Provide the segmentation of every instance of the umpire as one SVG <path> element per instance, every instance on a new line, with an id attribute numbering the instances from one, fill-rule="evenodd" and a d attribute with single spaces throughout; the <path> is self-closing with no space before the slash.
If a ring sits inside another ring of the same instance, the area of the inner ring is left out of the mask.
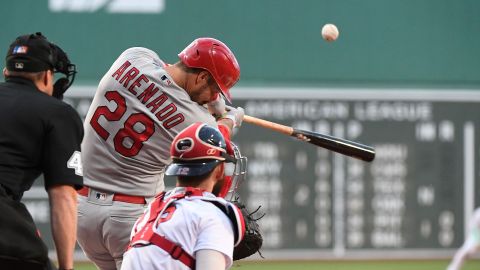
<path id="1" fill-rule="evenodd" d="M 72 83 L 76 72 L 65 53 L 56 45 L 49 42 L 41 33 L 19 36 L 9 47 L 6 58 L 6 68 L 2 69 L 5 80 L 0 86 L 0 269 L 51 269 L 51 264 L 48 258 L 48 249 L 41 239 L 32 218 L 24 204 L 20 202 L 24 192 L 31 187 L 35 179 L 44 173 L 44 186 L 48 193 L 50 208 L 50 220 L 60 269 L 73 269 L 73 254 L 76 238 L 76 223 L 77 219 L 76 190 L 83 186 L 80 146 L 83 135 L 83 127 L 79 116 L 73 108 L 58 99 Z M 54 72 L 62 73 L 62 77 L 54 83 Z"/>

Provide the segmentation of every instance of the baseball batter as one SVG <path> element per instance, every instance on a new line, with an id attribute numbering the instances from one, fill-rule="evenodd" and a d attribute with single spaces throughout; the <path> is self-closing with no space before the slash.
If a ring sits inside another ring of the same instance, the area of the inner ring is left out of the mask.
<path id="1" fill-rule="evenodd" d="M 228 139 L 232 128 L 240 125 L 243 118 L 243 109 L 239 108 L 226 112 L 221 96 L 230 100 L 229 89 L 239 80 L 240 70 L 236 58 L 227 46 L 218 40 L 210 38 L 199 38 L 193 42 L 179 54 L 180 61 L 172 65 L 164 63 L 155 52 L 145 48 L 136 47 L 128 49 L 121 54 L 101 80 L 84 124 L 85 136 L 82 145 L 82 158 L 84 162 L 84 188 L 79 191 L 78 222 L 78 241 L 87 256 L 101 269 L 120 269 L 122 258 L 128 244 L 131 229 L 136 219 L 144 212 L 147 202 L 164 189 L 163 177 L 166 164 L 170 163 L 169 147 L 176 134 L 191 124 L 200 121 L 218 127 Z M 211 111 L 219 116 L 217 120 L 212 116 Z"/>
<path id="2" fill-rule="evenodd" d="M 477 208 L 474 212 L 470 222 L 470 231 L 468 236 L 461 248 L 456 252 L 452 261 L 448 266 L 447 270 L 457 270 L 461 269 L 464 263 L 468 257 L 472 255 L 480 249 L 480 208 Z"/>
<path id="3" fill-rule="evenodd" d="M 230 176 L 233 171 L 226 172 L 226 162 L 235 163 L 237 159 L 227 151 L 226 143 L 220 132 L 215 128 L 202 123 L 196 123 L 187 128 L 177 136 L 172 144 L 171 151 L 173 162 L 168 168 L 166 174 L 178 176 L 176 188 L 166 193 L 159 194 L 149 206 L 148 210 L 136 223 L 132 231 L 132 238 L 122 266 L 122 270 L 187 269 L 228 269 L 232 264 L 232 260 L 234 243 L 238 243 L 244 235 L 243 218 L 239 209 L 234 205 L 217 196 L 221 194 L 220 190 L 229 189 L 230 182 L 225 180 L 225 175 Z"/>

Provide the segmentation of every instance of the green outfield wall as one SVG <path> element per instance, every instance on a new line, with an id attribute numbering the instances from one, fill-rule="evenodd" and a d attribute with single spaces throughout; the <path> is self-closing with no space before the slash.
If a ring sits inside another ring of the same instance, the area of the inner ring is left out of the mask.
<path id="1" fill-rule="evenodd" d="M 191 1 L 181 0 L 144 0 L 140 1 L 118 0 L 102 1 L 80 0 L 26 0 L 22 1 L 4 0 L 0 5 L 0 13 L 2 20 L 0 44 L 3 51 L 16 35 L 36 31 L 40 31 L 64 47 L 79 68 L 79 84 L 95 84 L 113 61 L 123 50 L 131 46 L 142 46 L 152 48 L 167 62 L 176 62 L 176 54 L 194 38 L 202 36 L 216 37 L 226 42 L 237 55 L 242 68 L 241 85 L 269 85 L 360 86 L 388 86 L 441 88 L 446 87 L 478 88 L 480 84 L 480 1 L 470 0 L 455 1 L 447 0 L 394 1 L 378 0 L 263 0 L 259 1 L 249 0 L 236 1 L 214 0 Z M 327 43 L 321 39 L 320 30 L 324 23 L 334 23 L 340 28 L 340 37 L 335 43 Z"/>

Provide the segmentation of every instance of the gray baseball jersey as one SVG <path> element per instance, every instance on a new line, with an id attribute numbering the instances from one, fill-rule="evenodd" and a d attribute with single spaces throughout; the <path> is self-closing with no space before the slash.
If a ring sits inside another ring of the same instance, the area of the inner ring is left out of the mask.
<path id="1" fill-rule="evenodd" d="M 164 189 L 163 176 L 165 167 L 170 163 L 170 145 L 176 135 L 182 130 L 194 122 L 203 122 L 216 126 L 216 122 L 205 107 L 191 100 L 187 92 L 176 84 L 165 70 L 165 64 L 156 53 L 146 48 L 134 47 L 123 52 L 104 76 L 100 82 L 84 124 L 85 134 L 82 146 L 82 159 L 84 163 L 84 184 L 95 189 L 131 195 L 151 197 Z"/>

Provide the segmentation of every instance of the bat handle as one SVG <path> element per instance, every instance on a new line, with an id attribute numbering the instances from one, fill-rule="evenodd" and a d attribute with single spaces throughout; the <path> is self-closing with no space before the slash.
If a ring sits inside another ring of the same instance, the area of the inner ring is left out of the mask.
<path id="1" fill-rule="evenodd" d="M 278 131 L 278 132 L 291 136 L 295 130 L 291 127 L 272 122 L 254 117 L 248 115 L 244 115 L 243 121 L 252 124 L 266 128 Z"/>

